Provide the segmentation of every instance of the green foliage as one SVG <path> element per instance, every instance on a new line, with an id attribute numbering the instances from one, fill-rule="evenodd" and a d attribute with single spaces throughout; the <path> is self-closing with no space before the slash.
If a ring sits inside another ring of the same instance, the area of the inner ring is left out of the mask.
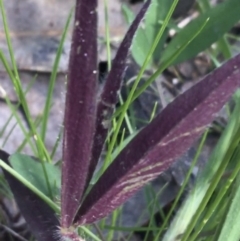
<path id="1" fill-rule="evenodd" d="M 199 176 L 194 188 L 190 193 L 174 219 L 172 222 L 171 226 L 167 231 L 164 237 L 163 241 L 169 241 L 174 240 L 178 236 L 184 234 L 183 240 L 190 240 L 189 236 L 194 227 L 196 228 L 194 234 L 198 235 L 201 230 L 199 223 L 206 224 L 214 210 L 218 214 L 217 210 L 220 201 L 224 200 L 222 195 L 225 195 L 226 187 L 224 188 L 220 182 L 226 168 L 231 160 L 233 154 L 239 144 L 240 120 L 240 107 L 239 90 L 235 95 L 236 106 L 235 107 L 228 124 L 210 157 L 205 167 Z M 213 206 L 208 204 L 211 197 L 217 197 L 216 193 L 212 193 L 217 190 L 219 191 L 219 196 Z M 204 216 L 209 212 L 210 216 Z M 224 196 L 226 200 L 228 198 Z"/>
<path id="2" fill-rule="evenodd" d="M 219 44 L 225 48 L 224 55 L 229 57 L 229 51 L 226 44 L 223 39 L 220 41 L 221 37 L 235 24 L 239 21 L 240 17 L 239 13 L 240 11 L 240 2 L 237 0 L 228 0 L 214 7 L 206 9 L 200 16 L 193 20 L 186 26 L 182 29 L 177 28 L 173 23 L 169 23 L 167 28 L 158 44 L 156 49 L 152 56 L 151 60 L 148 67 L 157 65 L 160 63 L 164 63 L 199 30 L 209 18 L 208 22 L 201 32 L 181 53 L 173 62 L 172 64 L 176 64 L 187 60 L 195 56 L 208 48 L 214 43 L 219 40 Z M 146 16 L 144 24 L 138 30 L 132 46 L 132 56 L 138 65 L 142 66 L 145 59 L 157 35 L 158 29 L 161 28 L 163 20 L 165 19 L 172 3 L 172 1 L 166 0 L 154 0 Z M 133 12 L 125 5 L 123 5 L 123 11 L 125 18 L 128 23 L 131 23 L 134 17 Z M 170 27 L 174 29 L 177 32 L 170 43 L 164 48 L 164 45 L 169 32 Z"/>
<path id="3" fill-rule="evenodd" d="M 9 160 L 11 164 L 15 171 L 16 171 L 39 190 L 47 196 L 51 197 L 45 177 L 44 172 L 43 166 L 44 164 L 46 170 L 51 191 L 53 197 L 59 197 L 59 193 L 61 184 L 61 173 L 59 168 L 53 164 L 51 163 L 42 163 L 34 158 L 32 158 L 29 156 L 18 153 L 11 155 L 10 160 Z"/>
<path id="4" fill-rule="evenodd" d="M 137 32 L 131 48 L 134 59 L 140 66 L 142 66 L 159 31 L 173 3 L 173 0 L 154 0 L 151 5 L 146 15 L 145 19 L 145 23 L 140 26 Z M 168 27 L 164 32 L 164 33 L 156 48 L 154 53 L 153 53 L 151 61 L 148 65 L 151 65 L 158 62 L 164 44 L 167 37 L 168 31 Z M 123 5 L 122 9 L 126 19 L 129 24 L 133 21 L 134 15 L 129 8 L 125 5 Z"/>
<path id="5" fill-rule="evenodd" d="M 238 241 L 240 237 L 240 228 L 239 230 L 240 222 L 240 207 L 239 203 L 240 197 L 240 190 L 239 173 L 235 184 L 233 195 L 235 196 L 231 197 L 231 204 L 225 219 L 224 224 L 221 231 L 218 241 L 224 241 L 229 240 L 234 241 Z M 238 162 L 240 157 L 240 156 L 238 156 Z"/>
<path id="6" fill-rule="evenodd" d="M 188 40 L 193 33 L 198 30 L 201 25 L 208 19 L 209 20 L 205 27 L 201 32 L 186 48 L 174 61 L 173 64 L 176 64 L 187 60 L 195 56 L 199 53 L 203 51 L 207 48 L 212 44 L 218 40 L 240 19 L 240 0 L 228 0 L 211 9 L 208 10 L 192 21 L 183 29 L 177 34 L 167 47 L 162 54 L 161 61 L 162 63 L 166 60 L 183 44 Z"/>

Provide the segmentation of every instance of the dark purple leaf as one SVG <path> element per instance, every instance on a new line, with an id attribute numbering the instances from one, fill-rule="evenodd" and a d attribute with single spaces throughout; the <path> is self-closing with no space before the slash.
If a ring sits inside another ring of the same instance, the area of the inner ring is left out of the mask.
<path id="1" fill-rule="evenodd" d="M 113 111 L 118 99 L 118 92 L 121 86 L 124 72 L 126 68 L 126 62 L 133 38 L 139 25 L 145 14 L 152 0 L 147 0 L 144 4 L 142 8 L 137 15 L 126 34 L 121 44 L 113 61 L 112 68 L 108 76 L 103 90 L 98 101 L 97 110 L 97 119 L 96 130 L 94 138 L 94 142 L 93 151 L 88 179 L 90 181 L 96 166 L 102 150 L 108 131 L 111 118 Z"/>
<path id="2" fill-rule="evenodd" d="M 97 81 L 97 0 L 77 0 L 76 5 L 73 36 L 70 56 L 66 102 L 64 125 L 63 154 L 62 175 L 61 208 L 61 224 L 63 228 L 69 227 L 73 221 L 74 215 L 80 203 L 86 182 L 92 150 L 96 116 L 96 103 Z"/>
<path id="3" fill-rule="evenodd" d="M 235 57 L 207 76 L 200 82 L 178 97 L 161 112 L 150 124 L 140 131 L 138 135 L 133 139 L 119 155 L 101 177 L 84 201 L 77 214 L 74 221 L 75 224 L 84 224 L 94 222 L 104 217 L 110 213 L 124 202 L 140 188 L 148 182 L 156 177 L 170 166 L 178 156 L 184 153 L 206 128 L 208 124 L 212 121 L 217 113 L 240 85 L 240 73 L 239 69 L 240 63 L 240 54 Z"/>
<path id="4" fill-rule="evenodd" d="M 59 236 L 59 222 L 57 217 L 54 211 L 41 199 L 34 193 L 26 187 L 18 180 L 6 171 L 3 168 L 4 175 L 11 189 L 18 206 L 22 214 L 26 220 L 29 226 L 31 231 L 38 241 L 58 241 L 60 237 Z M 9 160 L 8 162 L 9 154 L 1 150 L 0 151 L 0 159 L 7 163 L 9 166 Z"/>

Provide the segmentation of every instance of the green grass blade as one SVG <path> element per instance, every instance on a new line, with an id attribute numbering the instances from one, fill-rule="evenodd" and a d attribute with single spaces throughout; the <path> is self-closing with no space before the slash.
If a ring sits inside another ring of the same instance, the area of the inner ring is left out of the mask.
<path id="1" fill-rule="evenodd" d="M 240 125 L 240 115 L 239 117 L 240 109 L 240 105 L 239 96 L 235 95 L 236 99 L 238 99 L 233 113 L 230 118 L 229 122 L 215 148 L 211 155 L 207 164 L 203 171 L 197 180 L 195 187 L 191 192 L 174 219 L 166 233 L 162 241 L 171 241 L 180 235 L 185 232 L 190 223 L 193 216 L 200 205 L 202 201 L 206 196 L 209 187 L 221 163 L 223 162 L 227 152 L 233 141 L 234 140 L 236 131 Z"/>
<path id="2" fill-rule="evenodd" d="M 174 10 L 178 2 L 178 0 L 174 0 L 174 1 L 164 22 L 152 46 L 146 58 L 142 67 L 141 68 L 136 80 L 135 81 L 133 85 L 126 101 L 122 108 L 123 108 L 123 110 L 118 120 L 117 125 L 110 143 L 104 163 L 102 170 L 103 173 L 107 168 L 110 163 L 111 157 L 112 152 L 116 143 L 118 134 L 124 118 L 125 114 L 131 103 L 138 84 L 139 83 L 146 68 L 151 60 L 153 54 L 155 49 L 165 30 Z"/>
<path id="3" fill-rule="evenodd" d="M 184 191 L 193 169 L 198 159 L 202 149 L 207 137 L 208 131 L 207 129 L 204 134 L 202 138 L 199 146 L 197 150 L 197 152 L 191 165 L 191 167 L 189 171 L 188 172 L 183 184 L 180 189 L 178 194 L 172 206 L 165 219 L 164 220 L 163 224 L 162 224 L 160 229 L 154 240 L 155 241 L 157 241 L 162 234 L 172 215 L 180 199 L 183 192 Z"/>
<path id="4" fill-rule="evenodd" d="M 43 142 L 45 142 L 45 137 L 47 130 L 47 124 L 49 120 L 49 115 L 51 107 L 52 97 L 55 84 L 57 75 L 58 68 L 61 56 L 63 50 L 63 46 L 66 38 L 67 33 L 72 16 L 73 10 L 71 10 L 66 23 L 64 29 L 56 55 L 53 67 L 50 78 L 47 96 L 44 109 L 43 116 L 41 132 L 41 137 Z"/>
<path id="5" fill-rule="evenodd" d="M 30 113 L 24 93 L 19 76 L 17 68 L 17 65 L 15 60 L 12 46 L 10 38 L 9 30 L 7 22 L 6 14 L 4 8 L 3 2 L 4 1 L 0 0 L 0 9 L 2 16 L 5 34 L 7 42 L 8 47 L 8 51 L 9 51 L 13 69 L 14 74 L 10 74 L 10 78 L 15 88 L 15 90 L 19 100 L 21 103 L 23 107 L 26 117 L 28 120 L 30 127 L 31 130 L 34 135 L 35 143 L 36 141 L 36 146 L 38 151 L 38 155 L 42 161 L 44 157 L 49 161 L 50 161 L 50 157 L 40 137 L 37 132 L 32 120 Z M 7 68 L 7 72 L 10 73 L 12 72 L 10 68 L 10 67 L 6 65 L 7 61 L 3 61 L 4 60 L 4 56 L 0 50 L 0 57 L 3 62 L 4 66 L 9 68 L 8 70 Z"/>
<path id="6" fill-rule="evenodd" d="M 7 71 L 14 86 L 19 100 L 23 107 L 24 113 L 27 119 L 32 133 L 35 141 L 38 152 L 38 156 L 42 162 L 42 164 L 46 181 L 48 181 L 48 178 L 43 161 L 44 157 L 49 161 L 51 161 L 48 152 L 36 130 L 36 128 L 30 114 L 29 110 L 23 89 L 21 83 L 17 69 L 17 66 L 14 57 L 12 45 L 11 43 L 7 21 L 2 0 L 0 0 L 0 6 L 3 20 L 4 28 L 8 46 L 11 59 L 14 72 L 14 76 L 2 52 L 0 52 L 0 57 Z M 16 114 L 15 116 L 19 124 L 21 125 L 21 121 Z M 25 136 L 28 137 L 28 133 L 24 132 Z M 15 111 L 13 107 L 11 112 L 15 113 Z M 9 101 L 8 105 L 11 106 L 11 104 Z M 22 125 L 22 130 L 25 130 L 24 129 Z M 32 145 L 32 150 L 35 150 L 34 149 Z"/>
<path id="7" fill-rule="evenodd" d="M 6 101 L 11 111 L 12 109 L 12 113 L 11 115 L 4 126 L 0 133 L 0 137 L 3 134 L 8 125 L 14 116 L 17 120 L 17 124 L 19 124 L 19 125 L 22 130 L 24 134 L 27 133 L 23 124 L 20 118 L 18 117 L 17 110 L 19 108 L 20 104 L 19 102 L 16 106 L 16 107 L 13 106 L 10 101 L 7 95 L 6 94 L 5 90 L 0 86 L 0 92 L 2 92 L 2 95 L 5 96 Z M 32 86 L 35 82 L 36 78 L 36 76 L 35 76 L 28 85 L 25 91 L 24 90 L 24 94 L 27 94 L 29 90 L 30 90 Z M 32 136 L 30 135 L 29 134 L 27 139 L 26 137 L 26 142 L 28 142 L 29 143 L 31 148 L 32 148 L 33 153 L 37 154 L 32 142 L 32 141 L 30 137 Z M 6 143 L 8 138 L 7 137 L 4 141 L 4 143 L 2 144 L 2 148 Z M 7 68 L 5 68 L 10 70 L 7 62 L 6 61 Z M 5 62 L 5 60 L 6 60 L 3 54 L 2 56 Z M 8 135 L 9 137 L 11 132 L 11 130 Z M 1 52 L 0 55 L 1 57 Z"/>
<path id="8" fill-rule="evenodd" d="M 218 48 L 222 53 L 224 57 L 226 60 L 231 58 L 232 56 L 230 44 L 228 42 L 227 38 L 224 36 L 217 42 Z"/>
<path id="9" fill-rule="evenodd" d="M 14 107 L 13 106 L 10 101 L 6 94 L 4 96 L 8 105 L 10 108 L 12 112 L 17 120 L 17 121 L 24 133 L 24 135 L 26 138 L 27 141 L 30 137 L 23 126 L 23 125 L 17 113 L 16 112 L 16 108 Z M 51 195 L 51 191 L 48 179 L 49 179 L 48 175 L 46 170 L 45 163 L 41 160 L 42 167 L 44 172 L 45 179 L 48 184 L 49 192 Z M 34 148 L 32 145 L 32 150 L 34 150 Z M 30 144 L 31 146 L 31 141 Z"/>
<path id="10" fill-rule="evenodd" d="M 213 214 L 214 210 L 217 210 L 218 206 L 223 199 L 224 196 L 227 192 L 229 188 L 235 179 L 240 169 L 240 165 L 237 166 L 239 167 L 235 167 L 233 172 L 221 189 L 222 189 L 214 198 L 214 200 L 208 207 L 206 211 L 206 213 L 202 219 L 202 220 L 199 226 L 192 235 L 190 240 L 188 241 L 194 241 L 197 237 L 210 218 Z M 237 161 L 239 161 L 240 155 L 240 146 L 239 146 L 233 158 L 234 159 Z M 227 220 L 225 222 L 226 225 L 228 225 Z M 229 216 L 229 218 L 232 222 L 231 217 L 231 216 Z M 233 240 L 229 238 L 228 240 L 232 240 L 231 241 Z M 223 175 L 220 175 L 220 179 L 221 177 Z M 235 229 L 234 234 L 236 231 Z M 237 221 L 235 220 L 234 220 L 235 222 Z"/>
<path id="11" fill-rule="evenodd" d="M 32 138 L 32 134 L 30 130 L 27 134 L 26 136 L 25 134 L 25 138 L 22 142 L 18 147 L 16 151 L 17 152 L 21 152 L 25 146 L 28 142 L 28 140 Z M 34 124 L 37 128 L 39 126 L 41 122 L 41 118 L 39 117 L 37 117 L 34 122 Z M 37 150 L 35 150 L 34 155 L 37 156 Z"/>
<path id="12" fill-rule="evenodd" d="M 6 14 L 3 2 L 3 0 L 0 0 L 0 6 L 1 12 L 3 23 L 4 30 L 8 47 L 9 52 L 12 65 L 14 74 L 15 76 L 14 75 L 16 82 L 18 88 L 19 86 L 18 87 L 19 82 L 19 77 L 18 73 L 17 66 L 14 56 L 13 49 L 10 38 L 10 35 L 8 27 Z"/>
<path id="13" fill-rule="evenodd" d="M 220 237 L 219 235 L 218 241 L 227 241 L 225 240 L 234 241 L 238 241 L 240 238 L 240 228 L 239 230 L 240 224 L 240 204 L 239 206 L 240 198 L 240 180 L 238 175 L 237 182 L 235 183 L 236 187 L 236 191 L 231 203 L 230 208 L 227 215 L 226 219 L 223 226 L 221 230 Z M 238 154 L 238 162 L 240 162 L 240 157 Z M 239 174 L 239 169 L 238 172 Z"/>
<path id="14" fill-rule="evenodd" d="M 130 135 L 134 133 L 133 127 L 132 127 L 127 111 L 125 114 L 125 120 L 128 130 L 130 134 Z M 120 103 L 122 106 L 124 103 L 124 102 L 121 95 L 119 93 L 119 97 Z"/>
<path id="15" fill-rule="evenodd" d="M 6 93 L 1 87 L 0 90 L 2 92 L 7 104 L 11 111 L 13 115 L 16 119 L 18 124 L 19 124 L 20 127 L 23 132 L 24 136 L 28 136 L 28 132 L 24 126 L 17 112 L 16 111 L 16 107 L 14 106 L 13 105 L 6 94 Z M 30 136 L 28 139 L 28 142 L 33 152 L 36 153 L 36 150 L 32 142 L 31 141 Z"/>
<path id="16" fill-rule="evenodd" d="M 6 144 L 8 140 L 12 134 L 18 123 L 16 122 L 11 128 L 8 133 L 1 146 L 1 149 L 3 149 Z M 7 123 L 9 123 L 8 121 Z"/>
<path id="17" fill-rule="evenodd" d="M 166 68 L 170 66 L 182 51 L 199 35 L 206 25 L 208 21 L 208 18 L 195 34 L 187 41 L 171 56 L 170 57 L 166 62 L 162 63 L 160 67 L 157 70 L 149 79 L 144 82 L 142 86 L 137 89 L 134 93 L 132 98 L 130 102 L 130 104 L 143 93 L 146 89 Z M 113 118 L 116 117 L 122 113 L 124 109 L 124 105 L 117 109 L 113 116 Z"/>
<path id="18" fill-rule="evenodd" d="M 54 158 L 55 154 L 60 143 L 61 137 L 62 139 L 63 131 L 63 127 L 62 125 L 60 129 L 55 143 L 50 156 L 52 160 Z"/>

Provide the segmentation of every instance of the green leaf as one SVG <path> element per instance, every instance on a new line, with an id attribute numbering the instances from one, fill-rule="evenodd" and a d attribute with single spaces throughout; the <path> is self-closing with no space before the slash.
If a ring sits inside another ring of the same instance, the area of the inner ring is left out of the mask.
<path id="1" fill-rule="evenodd" d="M 149 51 L 150 46 L 148 45 L 150 44 L 147 36 L 145 30 L 147 31 L 143 25 L 141 26 L 139 26 L 139 27 L 133 41 L 131 48 L 131 50 L 133 57 L 137 64 L 141 66 L 143 63 Z M 126 20 L 128 24 L 131 24 L 135 17 L 133 12 L 125 5 L 123 5 L 122 8 L 123 13 Z"/>
<path id="2" fill-rule="evenodd" d="M 240 19 L 240 0 L 229 0 L 220 4 L 216 7 L 207 11 L 191 22 L 183 29 L 177 35 L 170 43 L 165 50 L 162 55 L 161 62 L 165 61 L 181 46 L 191 37 L 193 33 L 197 31 L 202 24 L 209 18 L 209 20 L 207 24 L 200 34 L 190 43 L 187 47 L 176 59 L 173 64 L 179 63 L 189 59 L 193 57 L 202 51 L 203 51 L 223 36 L 226 32 L 230 30 L 233 25 Z"/>
<path id="3" fill-rule="evenodd" d="M 49 196 L 48 188 L 47 183 L 45 179 L 44 173 L 42 165 L 43 165 L 41 162 L 36 160 L 36 159 L 29 156 L 17 153 L 10 156 L 10 163 L 15 171 L 16 171 L 33 185 L 39 190 L 47 196 Z M 59 192 L 61 183 L 61 176 L 59 168 L 50 163 L 44 163 L 47 173 L 51 190 L 54 197 L 59 196 Z"/>
<path id="4" fill-rule="evenodd" d="M 135 17 L 134 14 L 126 4 L 122 4 L 122 11 L 124 15 L 124 17 L 128 24 L 130 25 L 133 21 Z"/>
<path id="5" fill-rule="evenodd" d="M 142 26 L 140 26 L 138 31 L 133 41 L 133 44 L 131 48 L 132 54 L 134 59 L 139 66 L 142 66 L 150 49 L 151 45 L 151 40 L 150 42 L 146 34 L 149 34 L 149 27 L 144 30 Z M 152 64 L 151 62 L 150 64 Z"/>
<path id="6" fill-rule="evenodd" d="M 174 0 L 153 0 L 145 19 L 145 23 L 140 26 L 137 32 L 133 42 L 131 50 L 132 50 L 132 54 L 134 59 L 138 65 L 142 66 L 159 31 L 161 27 L 163 22 L 166 17 L 171 6 Z M 159 61 L 161 52 L 167 36 L 168 30 L 166 30 L 158 44 L 154 53 L 151 60 L 150 65 Z M 125 17 L 128 23 L 132 23 L 134 16 L 130 9 L 126 5 L 122 7 L 122 9 Z"/>
<path id="7" fill-rule="evenodd" d="M 147 15 L 146 16 L 145 24 L 146 26 L 144 31 L 146 31 L 146 34 L 148 38 L 149 44 L 152 45 L 156 37 L 158 32 L 162 25 L 162 24 L 166 17 L 169 11 L 172 4 L 173 4 L 173 0 L 154 0 Z M 157 65 L 160 59 L 164 44 L 166 41 L 168 34 L 168 29 L 169 31 L 168 27 L 164 32 L 162 37 L 159 42 L 153 55 L 153 63 Z"/>

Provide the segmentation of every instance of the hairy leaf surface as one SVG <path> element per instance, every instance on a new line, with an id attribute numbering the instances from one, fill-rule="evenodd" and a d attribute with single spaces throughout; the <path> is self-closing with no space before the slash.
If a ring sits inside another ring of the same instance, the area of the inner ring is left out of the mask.
<path id="1" fill-rule="evenodd" d="M 96 166 L 108 133 L 109 126 L 111 122 L 111 117 L 116 104 L 118 100 L 118 92 L 121 86 L 123 77 L 126 67 L 126 62 L 128 55 L 135 33 L 138 28 L 140 23 L 144 16 L 152 0 L 147 0 L 140 11 L 131 25 L 124 38 L 118 50 L 115 58 L 113 61 L 112 68 L 108 76 L 103 90 L 98 101 L 97 110 L 97 117 L 96 130 L 94 139 L 94 143 L 93 152 L 90 169 L 88 181 L 90 181 Z"/>
<path id="2" fill-rule="evenodd" d="M 76 4 L 74 27 L 70 57 L 68 79 L 66 98 L 66 103 L 64 125 L 63 152 L 62 177 L 61 204 L 61 223 L 62 227 L 69 227 L 73 221 L 74 215 L 81 200 L 88 173 L 93 143 L 93 138 L 95 126 L 97 81 L 97 0 L 78 0 Z"/>
<path id="3" fill-rule="evenodd" d="M 103 218 L 124 202 L 140 188 L 148 182 L 155 178 L 175 161 L 178 156 L 184 153 L 212 121 L 217 113 L 240 85 L 240 54 L 239 54 L 216 70 L 208 75 L 200 82 L 184 93 L 179 96 L 162 111 L 150 124 L 140 131 L 138 135 L 125 147 L 95 185 L 84 201 L 77 214 L 74 223 L 82 224 L 95 222 L 97 220 Z"/>

